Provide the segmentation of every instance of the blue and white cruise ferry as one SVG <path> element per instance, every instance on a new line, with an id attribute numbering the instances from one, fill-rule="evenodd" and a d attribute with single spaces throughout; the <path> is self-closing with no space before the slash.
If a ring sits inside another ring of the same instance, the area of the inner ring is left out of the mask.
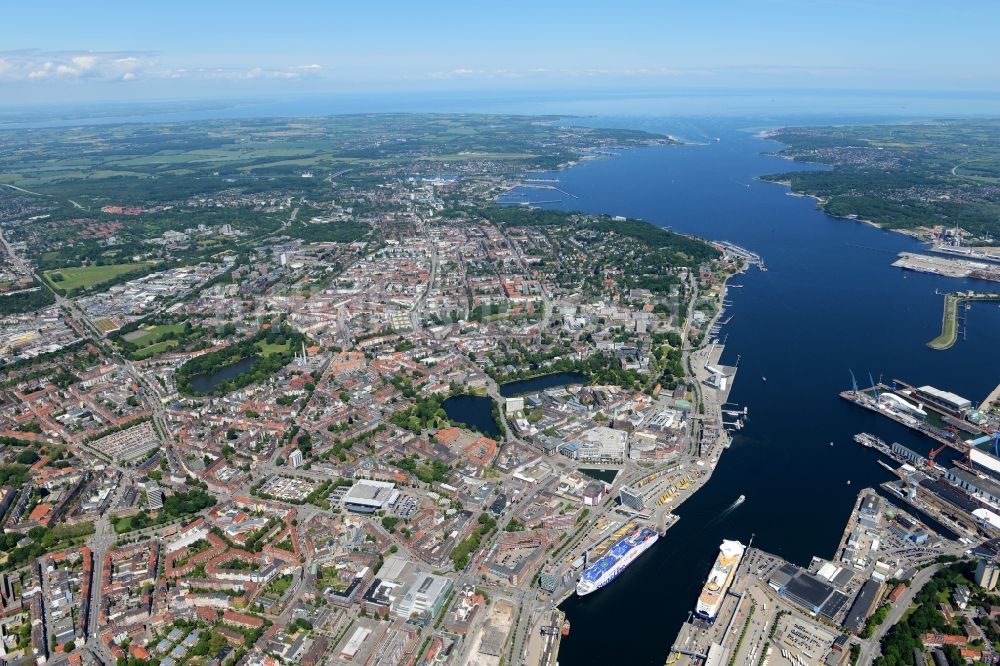
<path id="1" fill-rule="evenodd" d="M 622 571 L 658 540 L 659 536 L 657 532 L 649 528 L 643 527 L 635 527 L 616 543 L 601 557 L 584 570 L 577 585 L 577 594 L 581 596 L 591 593 L 606 585 L 619 575 Z"/>

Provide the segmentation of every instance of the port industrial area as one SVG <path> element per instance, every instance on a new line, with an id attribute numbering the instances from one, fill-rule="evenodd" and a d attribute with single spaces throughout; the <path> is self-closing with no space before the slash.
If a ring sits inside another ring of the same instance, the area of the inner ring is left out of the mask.
<path id="1" fill-rule="evenodd" d="M 876 453 L 872 461 L 898 477 L 875 488 L 861 488 L 835 552 L 815 556 L 805 568 L 748 544 L 725 540 L 698 599 L 691 599 L 691 612 L 674 639 L 666 664 L 846 664 L 860 650 L 859 663 L 870 663 L 878 653 L 880 639 L 911 603 L 917 591 L 941 568 L 942 559 L 973 554 L 986 562 L 1000 553 L 1000 418 L 989 410 L 1000 397 L 1000 385 L 979 405 L 953 393 L 930 386 L 914 387 L 901 380 L 861 387 L 850 371 L 852 386 L 839 397 L 920 433 L 929 440 L 926 454 L 896 443 L 887 443 L 868 433 L 857 433 L 853 443 Z M 588 532 L 565 552 L 569 566 L 557 580 L 548 579 L 556 602 L 575 594 L 589 594 L 599 588 L 575 584 L 578 578 L 639 532 L 653 530 L 661 537 L 678 520 L 673 511 L 707 482 L 731 441 L 731 431 L 742 428 L 749 411 L 727 402 L 738 368 L 720 365 L 724 344 L 712 339 L 706 347 L 692 354 L 692 365 L 706 409 L 688 455 L 640 476 L 617 474 L 608 491 L 618 498 Z M 866 627 L 880 606 L 891 606 L 889 617 L 868 633 Z M 714 334 L 726 315 L 723 309 L 711 324 Z M 745 498 L 741 495 L 724 513 L 738 511 Z M 943 463 L 944 449 L 951 449 L 952 461 Z M 969 647 L 979 659 L 986 653 Z M 619 571 L 601 584 L 609 584 Z"/>
<path id="2" fill-rule="evenodd" d="M 874 488 L 861 488 L 835 552 L 815 556 L 805 568 L 747 544 L 724 542 L 700 597 L 673 642 L 666 664 L 813 664 L 872 663 L 879 650 L 879 641 L 911 604 L 917 591 L 952 557 L 978 557 L 977 583 L 991 591 L 997 582 L 987 579 L 1000 546 L 1000 425 L 990 409 L 1000 397 L 1000 385 L 979 405 L 948 391 L 929 386 L 914 387 L 898 379 L 889 384 L 872 380 L 868 387 L 860 388 L 851 373 L 853 386 L 839 397 L 916 431 L 929 440 L 926 454 L 896 443 L 887 443 L 869 433 L 857 433 L 853 442 L 876 453 L 874 461 L 897 477 Z M 989 650 L 971 645 L 979 633 L 951 639 L 970 660 L 992 659 Z M 943 644 L 932 637 L 924 643 L 936 653 Z M 890 610 L 876 622 L 872 618 L 880 607 Z M 965 610 L 968 599 L 954 601 L 959 613 Z M 946 448 L 952 451 L 950 462 L 943 462 Z"/>
<path id="3" fill-rule="evenodd" d="M 947 390 L 867 377 L 869 385 L 860 385 L 853 371 L 847 370 L 851 385 L 840 398 L 910 429 L 927 439 L 927 453 L 859 431 L 853 443 L 875 453 L 873 461 L 897 477 L 874 488 L 861 488 L 835 552 L 815 555 L 806 567 L 739 541 L 724 541 L 699 597 L 691 600 L 691 612 L 674 639 L 665 664 L 714 666 L 725 664 L 870 664 L 879 653 L 879 642 L 913 602 L 917 593 L 951 558 L 972 556 L 978 559 L 977 578 L 990 591 L 999 581 L 985 582 L 1000 551 L 1000 416 L 990 410 L 1000 401 L 1000 385 L 978 404 Z M 723 308 L 709 324 L 712 336 L 705 347 L 691 353 L 691 365 L 706 412 L 698 420 L 688 455 L 642 475 L 618 473 L 608 491 L 617 498 L 589 532 L 568 548 L 559 578 L 546 580 L 557 603 L 574 594 L 591 594 L 610 582 L 657 540 L 678 521 L 675 510 L 708 482 L 737 429 L 741 429 L 750 414 L 728 400 L 739 367 L 720 364 L 725 345 L 718 339 L 721 328 L 731 317 Z M 969 273 L 947 273 L 955 261 L 909 254 L 893 265 L 957 277 L 969 277 Z M 975 660 L 992 660 L 989 643 L 973 642 L 983 634 L 972 631 L 969 637 L 951 637 L 953 645 L 961 645 L 963 656 Z M 936 659 L 948 641 L 923 640 Z M 749 252 L 743 259 L 765 271 L 762 258 Z M 971 292 L 946 295 L 961 302 L 978 299 Z M 723 514 L 738 511 L 745 498 L 742 494 Z M 720 301 L 727 306 L 727 288 L 741 286 L 725 284 Z M 728 243 L 728 252 L 747 252 Z"/>

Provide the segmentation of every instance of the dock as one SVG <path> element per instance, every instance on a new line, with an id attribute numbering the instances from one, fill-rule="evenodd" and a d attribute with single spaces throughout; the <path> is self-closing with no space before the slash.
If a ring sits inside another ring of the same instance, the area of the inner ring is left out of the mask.
<path id="1" fill-rule="evenodd" d="M 925 255 L 909 252 L 901 252 L 898 259 L 892 263 L 893 267 L 901 268 L 912 271 L 958 278 L 968 277 L 974 269 L 966 260 Z"/>
<path id="2" fill-rule="evenodd" d="M 894 393 L 893 388 L 880 384 L 870 389 L 862 390 L 851 390 L 840 392 L 840 397 L 858 406 L 883 416 L 963 453 L 968 449 L 960 438 L 956 438 L 951 432 L 933 426 L 914 416 L 897 411 L 885 406 L 870 394 L 879 391 L 886 393 Z"/>
<path id="3" fill-rule="evenodd" d="M 916 272 L 926 273 L 956 278 L 965 278 L 969 277 L 991 281 L 1000 281 L 1000 266 L 986 262 L 989 260 L 973 260 L 976 258 L 950 258 L 906 252 L 901 252 L 892 266 Z"/>
<path id="4" fill-rule="evenodd" d="M 1000 264 L 1000 249 L 996 248 L 982 247 L 967 247 L 950 245 L 939 243 L 929 249 L 932 253 L 961 258 L 967 260 Z"/>
<path id="5" fill-rule="evenodd" d="M 564 190 L 551 184 L 544 184 L 540 182 L 535 182 L 523 181 L 518 187 L 525 189 L 535 189 L 555 191 L 578 200 L 578 196 Z"/>
<path id="6" fill-rule="evenodd" d="M 945 294 L 942 318 L 942 327 L 941 334 L 926 344 L 931 348 L 937 350 L 946 350 L 952 347 L 957 340 L 960 332 L 964 340 L 967 335 L 968 327 L 964 324 L 959 330 L 959 323 L 965 323 L 966 318 L 962 316 L 962 306 L 972 301 L 981 301 L 1000 302 L 1000 294 L 990 292 L 980 293 L 970 292 L 955 292 Z"/>
<path id="7" fill-rule="evenodd" d="M 728 241 L 718 241 L 713 244 L 723 252 L 734 256 L 744 261 L 749 265 L 754 266 L 764 273 L 767 270 L 762 257 L 758 254 Z"/>

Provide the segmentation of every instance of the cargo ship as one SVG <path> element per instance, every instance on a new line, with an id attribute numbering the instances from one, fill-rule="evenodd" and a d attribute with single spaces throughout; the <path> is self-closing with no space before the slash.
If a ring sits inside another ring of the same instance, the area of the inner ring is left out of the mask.
<path id="1" fill-rule="evenodd" d="M 595 561 L 583 571 L 576 589 L 578 595 L 583 596 L 591 593 L 608 584 L 658 540 L 659 536 L 655 530 L 645 527 L 637 526 L 610 547 L 605 554 Z"/>
<path id="2" fill-rule="evenodd" d="M 712 568 L 708 578 L 699 596 L 695 611 L 695 616 L 712 623 L 717 615 L 727 592 L 732 582 L 742 557 L 745 551 L 745 546 L 738 541 L 724 540 L 720 547 L 720 552 Z"/>

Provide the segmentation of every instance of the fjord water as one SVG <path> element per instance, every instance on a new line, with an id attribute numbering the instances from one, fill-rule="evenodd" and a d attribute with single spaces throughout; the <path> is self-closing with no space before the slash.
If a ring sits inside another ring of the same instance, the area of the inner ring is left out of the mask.
<path id="1" fill-rule="evenodd" d="M 754 180 L 755 176 L 810 167 L 762 154 L 781 147 L 741 129 L 751 123 L 728 120 L 684 122 L 643 119 L 595 119 L 587 124 L 643 128 L 707 142 L 703 145 L 645 148 L 590 162 L 551 176 L 560 179 L 559 188 L 578 196 L 550 206 L 633 217 L 710 239 L 733 241 L 763 255 L 768 271 L 735 276 L 729 295 L 733 320 L 721 333 L 728 338 L 723 363 L 740 365 L 731 400 L 750 409 L 747 425 L 724 454 L 710 482 L 676 511 L 681 518 L 657 544 L 607 587 L 583 598 L 571 597 L 562 606 L 573 626 L 558 655 L 562 666 L 597 664 L 662 664 L 681 623 L 692 608 L 722 539 L 741 539 L 804 566 L 813 555 L 832 558 L 858 490 L 892 478 L 876 461 L 876 454 L 852 442 L 853 434 L 866 430 L 888 441 L 898 441 L 926 454 L 932 443 L 881 417 L 858 409 L 836 395 L 850 385 L 849 368 L 866 384 L 868 374 L 937 386 L 980 402 L 1000 379 L 1000 308 L 975 304 L 969 315 L 968 339 L 943 352 L 929 350 L 925 343 L 939 333 L 942 301 L 934 290 L 991 289 L 990 283 L 903 272 L 890 266 L 899 251 L 921 249 L 921 244 L 907 237 L 823 214 L 809 198 L 788 196 L 786 187 Z M 736 511 L 724 512 L 741 493 L 748 498 Z M 552 198 L 535 189 L 526 191 L 530 199 Z"/>

